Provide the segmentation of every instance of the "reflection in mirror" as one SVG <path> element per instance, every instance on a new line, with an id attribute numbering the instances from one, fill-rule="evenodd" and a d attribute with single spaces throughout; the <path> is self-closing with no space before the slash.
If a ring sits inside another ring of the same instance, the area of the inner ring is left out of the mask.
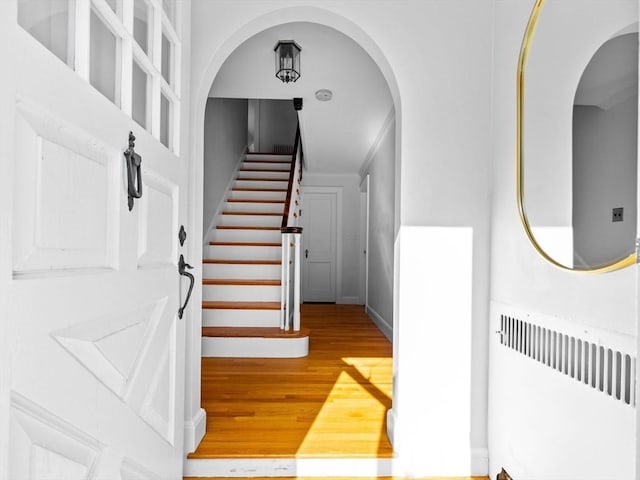
<path id="1" fill-rule="evenodd" d="M 605 42 L 595 54 L 585 69 L 576 92 L 573 114 L 573 210 L 572 214 L 574 267 L 586 267 L 601 265 L 634 252 L 636 229 L 638 75 L 638 32 L 617 36 Z"/>
<path id="2" fill-rule="evenodd" d="M 638 66 L 638 3 L 634 1 L 606 2 L 595 0 L 536 0 L 523 41 L 518 71 L 517 114 L 517 189 L 520 214 L 526 232 L 537 252 L 552 264 L 567 270 L 604 272 L 628 266 L 635 261 L 637 160 Z"/>

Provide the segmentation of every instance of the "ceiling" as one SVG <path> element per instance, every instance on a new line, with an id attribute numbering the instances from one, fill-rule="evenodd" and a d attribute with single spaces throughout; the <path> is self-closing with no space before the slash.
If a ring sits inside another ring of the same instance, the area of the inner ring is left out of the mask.
<path id="1" fill-rule="evenodd" d="M 596 106 L 606 109 L 616 105 L 638 94 L 638 32 L 617 36 L 604 43 L 592 57 L 583 74 L 576 92 L 574 104 Z"/>
<path id="2" fill-rule="evenodd" d="M 303 98 L 303 109 L 300 113 L 306 166 L 310 172 L 340 174 L 358 173 L 387 118 L 393 107 L 393 102 L 387 83 L 376 64 L 366 52 L 350 38 L 334 29 L 314 23 L 298 22 L 281 25 L 265 30 L 249 39 L 237 48 L 223 64 L 210 90 L 209 97 L 234 98 L 279 99 Z M 295 40 L 301 47 L 301 78 L 295 83 L 285 84 L 275 77 L 274 47 L 278 40 Z M 317 101 L 314 93 L 320 89 L 330 89 L 333 93 L 333 100 L 326 102 Z"/>

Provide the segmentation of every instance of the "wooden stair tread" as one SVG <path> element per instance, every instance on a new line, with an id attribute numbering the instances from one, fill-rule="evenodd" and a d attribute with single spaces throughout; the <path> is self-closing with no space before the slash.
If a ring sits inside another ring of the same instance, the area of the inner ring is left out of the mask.
<path id="1" fill-rule="evenodd" d="M 290 169 L 266 169 L 246 168 L 242 168 L 238 171 L 243 172 L 253 172 L 272 173 L 290 173 Z"/>
<path id="2" fill-rule="evenodd" d="M 233 186 L 232 191 L 245 192 L 267 192 L 286 193 L 287 189 L 264 188 L 246 187 L 234 187 Z"/>
<path id="3" fill-rule="evenodd" d="M 202 301 L 202 309 L 227 309 L 250 310 L 280 310 L 281 306 L 280 302 L 251 302 L 217 301 Z"/>
<path id="4" fill-rule="evenodd" d="M 221 213 L 224 215 L 240 215 L 261 216 L 277 216 L 282 217 L 283 213 L 273 212 L 254 212 L 234 211 L 225 211 Z"/>
<path id="5" fill-rule="evenodd" d="M 203 263 L 208 264 L 236 264 L 259 265 L 281 265 L 281 260 L 240 260 L 218 259 L 203 259 Z"/>
<path id="6" fill-rule="evenodd" d="M 246 159 L 245 158 L 244 163 L 291 163 L 291 158 L 286 158 L 288 159 Z"/>
<path id="7" fill-rule="evenodd" d="M 265 203 L 280 204 L 284 204 L 285 202 L 284 200 L 270 199 L 237 199 L 231 198 L 226 200 L 228 201 L 226 202 L 237 203 Z"/>
<path id="8" fill-rule="evenodd" d="M 306 328 L 302 328 L 298 331 L 285 331 L 277 327 L 202 327 L 202 337 L 248 338 L 303 338 L 309 336 L 310 330 Z"/>
<path id="9" fill-rule="evenodd" d="M 267 182 L 287 182 L 289 178 L 275 178 L 267 177 L 263 178 L 249 177 L 239 177 L 235 179 L 238 181 L 246 181 Z"/>
<path id="10" fill-rule="evenodd" d="M 265 152 L 261 152 L 249 151 L 251 152 L 246 152 L 245 155 L 256 155 L 277 156 L 286 156 L 290 158 L 291 158 L 292 154 L 290 153 L 279 153 L 271 151 L 270 152 L 264 151 Z"/>
<path id="11" fill-rule="evenodd" d="M 219 229 L 242 230 L 281 230 L 281 227 L 265 226 L 248 226 L 228 225 L 217 225 L 215 229 Z"/>
<path id="12" fill-rule="evenodd" d="M 248 286 L 281 286 L 281 280 L 279 279 L 215 279 L 203 279 L 203 285 L 225 285 Z"/>
<path id="13" fill-rule="evenodd" d="M 213 246 L 238 246 L 259 247 L 281 247 L 281 242 L 230 242 L 216 241 L 212 241 L 208 243 Z"/>

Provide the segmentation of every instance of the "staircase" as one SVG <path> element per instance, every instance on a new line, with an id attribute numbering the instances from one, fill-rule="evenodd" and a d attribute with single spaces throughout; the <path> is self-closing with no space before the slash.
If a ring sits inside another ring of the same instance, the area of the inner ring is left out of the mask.
<path id="1" fill-rule="evenodd" d="M 291 168 L 291 155 L 247 153 L 235 180 L 226 197 L 226 203 L 209 234 L 209 242 L 204 251 L 202 307 L 203 316 L 202 355 L 212 357 L 302 357 L 308 354 L 308 330 L 286 331 L 281 328 L 282 270 L 282 239 L 281 228 Z"/>

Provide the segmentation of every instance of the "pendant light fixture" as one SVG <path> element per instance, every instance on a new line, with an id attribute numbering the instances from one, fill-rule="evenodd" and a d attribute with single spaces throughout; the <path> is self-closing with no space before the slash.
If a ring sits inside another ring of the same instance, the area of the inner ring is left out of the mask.
<path id="1" fill-rule="evenodd" d="M 274 48 L 275 56 L 275 63 L 276 77 L 278 78 L 284 83 L 296 82 L 300 77 L 300 56 L 301 48 L 294 40 L 280 40 Z"/>

